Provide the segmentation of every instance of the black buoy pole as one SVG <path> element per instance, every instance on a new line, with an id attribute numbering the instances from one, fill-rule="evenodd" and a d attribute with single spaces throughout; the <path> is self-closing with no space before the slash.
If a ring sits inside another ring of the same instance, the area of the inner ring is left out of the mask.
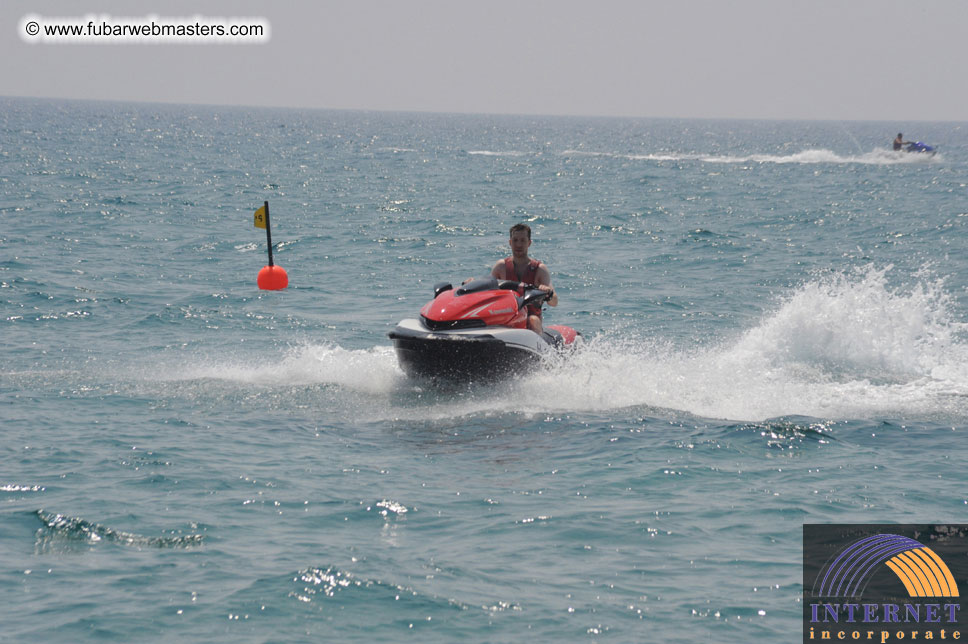
<path id="1" fill-rule="evenodd" d="M 268 260 L 268 266 L 274 266 L 273 259 L 271 237 L 270 223 L 269 206 L 268 201 L 264 201 L 265 221 L 265 226 L 267 238 Z"/>

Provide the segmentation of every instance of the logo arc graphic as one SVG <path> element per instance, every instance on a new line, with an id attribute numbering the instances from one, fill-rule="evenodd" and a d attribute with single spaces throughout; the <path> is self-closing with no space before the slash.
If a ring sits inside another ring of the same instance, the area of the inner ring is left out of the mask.
<path id="1" fill-rule="evenodd" d="M 869 580 L 883 563 L 900 579 L 910 597 L 959 597 L 959 592 L 953 576 L 945 563 L 929 548 L 914 539 L 894 534 L 877 534 L 857 540 L 843 548 L 825 568 L 820 576 L 819 596 L 848 597 L 860 597 Z"/>

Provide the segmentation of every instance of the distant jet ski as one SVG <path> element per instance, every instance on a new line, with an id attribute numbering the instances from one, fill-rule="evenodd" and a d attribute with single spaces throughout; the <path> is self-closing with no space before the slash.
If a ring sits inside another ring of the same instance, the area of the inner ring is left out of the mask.
<path id="1" fill-rule="evenodd" d="M 920 141 L 908 143 L 905 149 L 906 152 L 921 153 L 933 156 L 937 151 L 936 147 L 928 145 Z"/>

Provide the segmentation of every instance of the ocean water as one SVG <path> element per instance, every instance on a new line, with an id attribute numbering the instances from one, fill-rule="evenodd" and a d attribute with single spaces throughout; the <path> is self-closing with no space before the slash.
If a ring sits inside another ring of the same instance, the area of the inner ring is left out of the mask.
<path id="1" fill-rule="evenodd" d="M 376 642 L 655 641 L 793 642 L 801 639 L 801 537 L 803 523 L 965 522 L 968 413 L 968 200 L 968 126 L 955 123 L 741 122 L 366 113 L 0 99 L 0 593 L 0 641 Z M 506 253 L 507 228 L 522 220 L 534 229 L 533 255 L 549 264 L 561 302 L 546 318 L 581 330 L 587 342 L 583 352 L 518 380 L 441 391 L 407 379 L 399 369 L 386 332 L 429 300 L 433 283 L 479 275 Z M 291 278 L 284 292 L 258 291 L 255 276 L 266 261 L 264 232 L 252 226 L 252 212 L 270 201 L 275 259 Z M 940 147 L 936 157 L 896 154 L 886 149 L 897 131 Z"/>

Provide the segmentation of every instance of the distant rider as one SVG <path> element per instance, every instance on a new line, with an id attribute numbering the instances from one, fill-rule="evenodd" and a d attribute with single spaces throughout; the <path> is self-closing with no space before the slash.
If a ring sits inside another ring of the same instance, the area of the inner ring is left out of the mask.
<path id="1" fill-rule="evenodd" d="M 551 283 L 550 273 L 546 265 L 538 260 L 530 258 L 528 252 L 532 242 L 531 237 L 531 228 L 526 224 L 520 223 L 511 227 L 509 242 L 512 252 L 511 256 L 496 262 L 491 271 L 491 276 L 497 279 L 503 279 L 532 284 L 542 291 L 550 292 L 550 297 L 545 300 L 549 305 L 554 307 L 558 305 L 558 297 Z M 540 335 L 543 331 L 541 305 L 528 305 L 528 328 Z"/>
<path id="2" fill-rule="evenodd" d="M 903 134 L 899 132 L 893 142 L 893 151 L 901 151 L 904 145 L 909 144 L 913 142 L 903 140 Z"/>

